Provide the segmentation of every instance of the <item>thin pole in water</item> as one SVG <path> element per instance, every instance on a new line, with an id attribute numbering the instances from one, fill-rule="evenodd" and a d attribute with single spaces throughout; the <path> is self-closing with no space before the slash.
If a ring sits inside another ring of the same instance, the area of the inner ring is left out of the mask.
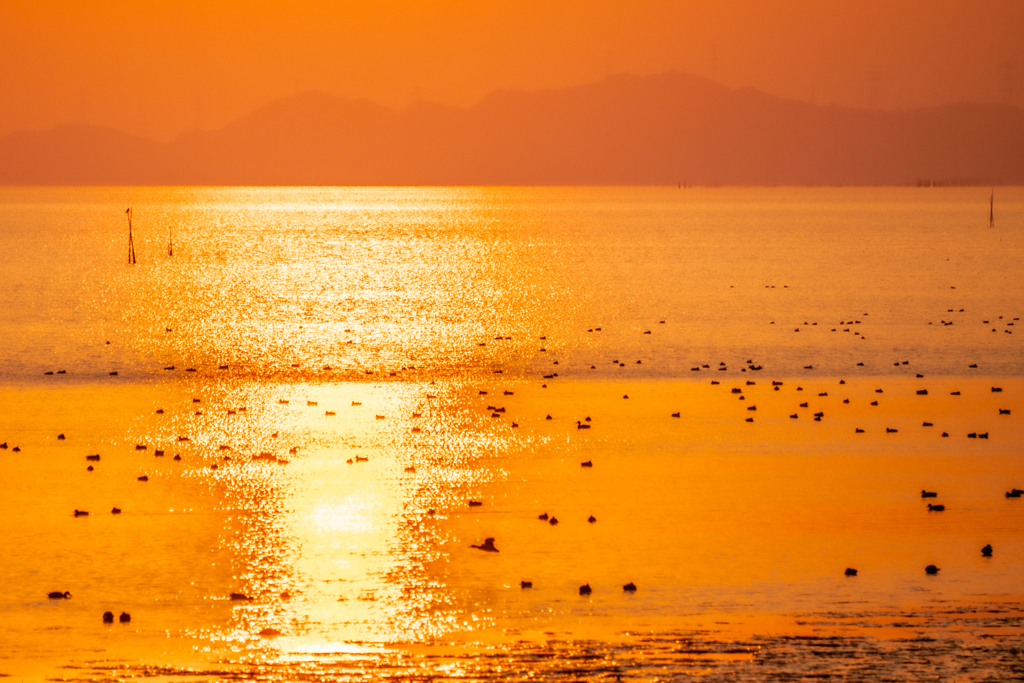
<path id="1" fill-rule="evenodd" d="M 994 187 L 990 197 L 990 227 L 994 227 Z"/>
<path id="2" fill-rule="evenodd" d="M 130 207 L 126 209 L 126 213 L 128 220 L 129 233 L 128 252 L 128 264 L 136 264 L 136 256 L 134 246 L 131 221 L 132 215 L 132 209 Z"/>
<path id="3" fill-rule="evenodd" d="M 169 226 L 169 235 L 168 252 L 168 256 L 173 256 L 173 235 Z"/>

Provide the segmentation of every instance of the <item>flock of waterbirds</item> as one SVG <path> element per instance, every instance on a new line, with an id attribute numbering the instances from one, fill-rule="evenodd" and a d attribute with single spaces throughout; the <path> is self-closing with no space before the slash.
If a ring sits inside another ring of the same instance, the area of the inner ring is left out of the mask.
<path id="1" fill-rule="evenodd" d="M 499 553 L 494 537 L 488 537 L 480 544 L 475 544 L 470 547 L 486 552 Z M 757 385 L 756 380 L 747 380 L 743 386 L 732 387 L 730 393 L 745 402 L 747 397 L 743 390 Z M 747 359 L 740 371 L 744 373 L 760 373 L 765 368 L 751 359 Z M 262 452 L 251 459 L 287 464 L 288 460 L 277 457 L 268 452 Z M 506 416 L 506 407 L 488 404 L 486 408 L 492 418 L 501 418 Z M 574 420 L 574 428 L 578 430 L 587 430 L 592 428 L 591 416 L 586 416 L 581 420 Z M 835 332 L 842 328 L 842 332 L 849 332 L 852 325 L 861 324 L 860 320 L 840 321 L 839 326 L 830 331 Z M 800 419 L 800 409 L 810 409 L 811 400 L 798 402 L 798 411 L 789 415 L 790 419 Z M 553 527 L 559 523 L 558 518 L 545 512 L 537 517 Z M 47 596 L 52 599 L 66 599 L 72 597 L 69 591 L 53 591 Z M 712 371 L 710 362 L 691 367 L 691 372 Z M 1021 489 L 1014 488 L 1004 494 L 1008 498 L 1020 498 L 1024 493 Z M 945 505 L 928 503 L 927 508 L 929 512 L 945 512 Z M 972 432 L 967 434 L 968 439 L 989 439 L 989 433 Z M 540 388 L 547 388 L 546 382 L 558 378 L 558 372 L 551 372 L 543 375 L 544 382 Z M 771 384 L 773 392 L 781 392 L 785 386 L 784 381 L 772 380 Z M 579 586 L 579 595 L 584 596 L 592 594 L 592 589 L 588 583 Z M 993 547 L 987 543 L 981 550 L 983 557 L 993 557 Z M 622 590 L 632 594 L 638 589 L 632 581 L 623 585 Z M 930 564 L 924 569 L 928 575 L 936 575 L 940 570 L 935 565 Z M 823 409 L 813 413 L 813 421 L 820 422 L 826 417 Z M 922 490 L 921 495 L 922 499 L 937 498 L 937 492 Z M 231 593 L 230 598 L 234 600 L 253 600 L 242 593 Z M 348 464 L 366 462 L 368 458 L 356 455 L 355 458 L 346 460 Z M 719 372 L 727 372 L 729 366 L 722 360 L 715 368 Z M 845 575 L 849 577 L 856 577 L 859 571 L 854 568 L 846 568 Z M 74 517 L 89 516 L 89 511 L 75 509 L 73 513 Z M 92 454 L 85 457 L 90 463 L 100 461 L 100 454 Z M 103 616 L 104 623 L 113 623 L 113 614 L 107 611 Z M 892 364 L 897 367 L 911 365 L 909 360 L 897 360 Z M 247 411 L 246 406 L 226 411 L 229 415 Z M 46 371 L 46 375 L 67 375 L 66 369 L 57 371 Z M 532 581 L 522 580 L 521 588 L 526 589 L 534 587 Z M 1008 408 L 1000 408 L 997 414 L 1009 416 L 1012 411 Z M 757 412 L 757 405 L 745 405 L 745 412 Z M 469 500 L 469 507 L 477 507 L 483 505 L 482 501 Z M 626 367 L 626 363 L 614 358 L 611 363 L 620 367 Z M 123 612 L 119 620 L 123 623 L 130 621 L 130 616 Z M 581 463 L 582 468 L 593 468 L 593 462 L 589 460 Z M 922 396 L 928 396 L 928 389 L 918 389 L 915 394 Z M 601 327 L 587 328 L 587 333 L 602 332 Z M 925 428 L 934 427 L 934 422 L 926 420 L 921 425 Z M 680 418 L 681 412 L 668 412 L 669 418 Z M 898 433 L 898 428 L 886 427 L 886 434 Z M 159 457 L 164 455 L 163 449 L 154 449 L 154 456 Z M 148 450 L 147 444 L 136 444 L 136 450 Z M 828 391 L 819 391 L 817 396 L 824 399 L 828 397 Z M 148 476 L 143 474 L 136 479 L 141 482 L 148 482 Z M 992 386 L 990 392 L 1001 393 L 1003 388 Z M 186 436 L 178 436 L 178 442 L 186 442 L 191 440 Z M 218 365 L 218 371 L 230 370 L 228 365 Z M 1014 318 L 1005 325 L 1011 328 L 1019 318 Z M 510 340 L 511 337 L 502 335 L 494 338 L 498 340 Z M 745 416 L 745 422 L 750 423 L 754 422 L 754 416 Z M 950 326 L 954 322 L 943 320 L 939 323 L 944 326 Z M 307 401 L 307 407 L 313 407 L 319 404 L 315 401 Z M 502 396 L 514 395 L 513 391 L 505 389 Z M 863 434 L 867 430 L 857 427 L 854 433 Z M 122 512 L 115 506 L 110 512 L 116 515 Z M 817 322 L 809 323 L 805 321 L 804 326 L 812 327 L 817 326 Z M 172 371 L 176 369 L 174 365 L 168 365 L 163 370 Z M 519 428 L 518 421 L 513 420 L 510 428 Z M 721 380 L 712 380 L 711 385 L 723 385 Z M 289 404 L 289 399 L 278 399 L 279 404 Z M 197 368 L 187 367 L 185 372 L 198 372 Z M 548 413 L 544 419 L 548 421 L 557 419 Z M 297 447 L 293 447 L 288 451 L 292 455 L 297 454 Z M 877 399 L 869 403 L 873 407 L 880 406 Z M 596 518 L 591 515 L 587 521 L 592 524 L 596 522 Z M 795 392 L 804 392 L 803 386 L 796 386 Z M 332 416 L 337 413 L 328 409 L 325 416 Z M 479 396 L 486 396 L 489 391 L 479 390 Z M 961 396 L 961 391 L 952 391 L 951 396 Z M 230 446 L 220 445 L 219 450 L 230 450 Z M 193 398 L 192 403 L 197 404 L 201 403 L 201 398 Z M 943 431 L 940 436 L 947 439 L 950 433 Z M 9 445 L 5 442 L 0 445 L 0 449 L 7 449 Z M 812 365 L 806 365 L 803 369 L 809 371 L 814 369 Z M 230 461 L 232 456 L 224 455 L 222 461 Z M 874 390 L 878 394 L 885 393 L 881 387 Z M 219 464 L 213 463 L 209 467 L 215 471 Z M 360 402 L 352 401 L 352 407 L 361 406 Z M 546 347 L 540 347 L 539 353 L 547 353 Z M 850 398 L 844 398 L 842 404 L 850 404 Z M 204 413 L 200 409 L 195 411 L 195 415 L 200 416 Z M 494 374 L 503 374 L 503 369 L 494 370 Z M 17 445 L 11 449 L 16 453 L 21 450 Z M 978 369 L 977 364 L 970 364 L 969 369 Z M 412 431 L 417 434 L 421 429 L 413 426 Z M 289 598 L 289 593 L 281 593 L 281 598 Z M 174 460 L 181 461 L 181 454 L 176 454 Z M 386 416 L 377 414 L 376 419 L 383 420 Z M 407 467 L 405 472 L 414 472 L 415 468 Z M 330 365 L 324 365 L 323 370 L 332 370 Z M 923 375 L 916 373 L 916 379 L 924 379 Z M 159 414 L 163 414 L 165 410 L 161 408 L 155 411 Z M 846 385 L 845 380 L 839 380 L 839 386 Z M 86 470 L 91 471 L 95 468 L 91 463 Z M 427 510 L 427 515 L 434 515 L 434 510 Z M 57 438 L 64 441 L 64 434 L 59 434 Z M 643 334 L 653 334 L 652 330 L 645 330 Z M 548 337 L 540 336 L 540 341 L 545 342 Z M 115 370 L 108 374 L 114 376 L 119 375 Z M 418 413 L 413 413 L 414 419 L 422 416 Z M 635 364 L 642 364 L 642 359 L 636 359 Z M 559 365 L 559 360 L 554 360 L 552 365 Z M 373 371 L 367 370 L 366 375 L 373 375 Z M 863 368 L 865 363 L 861 362 L 856 365 Z M 487 342 L 480 342 L 478 346 L 485 346 Z M 279 434 L 275 432 L 271 436 L 275 439 Z M 173 332 L 172 328 L 168 327 L 165 332 Z M 1012 330 L 1004 330 L 1007 334 L 1012 334 Z M 596 369 L 596 365 L 590 365 L 590 369 Z M 395 376 L 396 372 L 390 372 L 389 376 Z M 622 399 L 629 399 L 629 395 L 624 395 Z M 796 327 L 795 331 L 799 332 L 801 327 Z M 855 334 L 863 337 L 858 330 Z M 989 324 L 989 320 L 984 320 L 984 324 Z M 437 398 L 428 394 L 427 398 Z M 658 322 L 664 325 L 665 319 Z M 299 364 L 292 364 L 293 369 Z M 952 308 L 947 312 L 954 312 Z"/>
<path id="2" fill-rule="evenodd" d="M 494 537 L 487 537 L 483 544 L 470 546 L 485 552 L 498 552 Z M 741 371 L 755 373 L 764 370 L 763 366 L 755 363 L 752 359 L 747 359 Z M 837 332 L 841 327 L 843 332 L 850 332 L 852 327 L 842 327 L 862 324 L 860 320 L 839 321 L 839 327 L 832 328 L 830 332 Z M 505 407 L 487 405 L 486 409 L 491 412 L 491 418 L 501 418 L 506 411 Z M 575 421 L 576 429 L 580 430 L 592 428 L 590 415 Z M 549 516 L 546 511 L 537 518 L 552 525 L 558 525 L 557 517 Z M 1024 491 L 1014 488 L 1004 494 L 1006 498 L 1019 498 L 1024 495 Z M 989 433 L 970 432 L 965 436 L 972 439 L 989 439 Z M 731 394 L 737 395 L 740 401 L 746 401 L 743 387 L 732 387 Z M 928 512 L 945 512 L 945 505 L 928 503 Z M 941 569 L 933 564 L 925 566 L 926 575 L 937 575 Z M 986 544 L 981 550 L 982 556 L 988 558 L 993 556 L 992 544 Z M 579 594 L 585 596 L 593 593 L 589 583 L 579 587 Z M 706 363 L 691 368 L 691 372 L 700 372 L 704 370 L 711 370 L 711 365 Z M 780 392 L 785 382 L 772 380 L 772 391 Z M 848 577 L 857 577 L 858 569 L 847 567 L 843 574 Z M 635 592 L 638 588 L 631 582 L 622 586 L 625 592 Z M 813 414 L 814 421 L 821 422 L 826 415 L 822 410 Z M 922 498 L 936 498 L 938 493 L 922 490 Z M 728 364 L 721 360 L 716 369 L 722 372 L 728 372 Z M 557 371 L 542 375 L 544 380 L 552 380 L 558 377 Z M 893 362 L 894 367 L 909 366 L 910 360 L 904 360 Z M 998 408 L 998 415 L 1011 415 L 1011 409 Z M 533 587 L 532 581 L 523 580 L 520 585 L 524 589 Z M 626 363 L 614 358 L 611 364 L 626 368 Z M 810 406 L 810 401 L 799 402 L 799 408 L 807 410 Z M 928 389 L 915 390 L 917 396 L 928 396 Z M 886 427 L 886 434 L 898 434 L 898 428 Z M 591 460 L 581 462 L 581 467 L 588 468 L 594 467 Z M 588 333 L 601 332 L 603 327 L 587 328 Z M 856 426 L 854 434 L 865 434 L 866 430 Z M 921 427 L 933 427 L 935 423 L 925 420 Z M 991 393 L 1001 393 L 1003 388 L 992 386 Z M 940 324 L 947 327 L 953 325 L 953 321 L 947 321 L 943 319 Z M 1015 317 L 1005 325 L 1011 328 L 1019 318 Z M 756 386 L 756 381 L 746 380 L 745 387 Z M 753 412 L 757 410 L 756 405 L 746 406 L 746 411 Z M 827 391 L 818 392 L 818 397 L 823 398 L 829 397 Z M 669 414 L 673 418 L 680 418 L 682 412 L 673 412 Z M 799 412 L 788 415 L 791 419 L 799 419 Z M 754 423 L 754 417 L 745 417 L 745 422 Z M 818 326 L 817 322 L 809 323 L 805 321 L 804 326 Z M 880 405 L 877 399 L 869 403 L 873 407 Z M 711 380 L 712 385 L 722 385 L 720 380 Z M 961 391 L 952 391 L 951 396 L 961 396 Z M 978 369 L 978 365 L 972 362 L 968 369 Z M 470 501 L 471 506 L 483 505 L 478 501 Z M 950 433 L 943 431 L 940 436 L 947 439 Z M 850 405 L 850 398 L 843 398 L 843 404 Z M 813 365 L 806 365 L 803 370 L 814 370 Z M 885 393 L 881 387 L 874 390 L 878 394 Z M 518 428 L 518 422 L 512 421 L 511 428 Z M 646 330 L 641 334 L 648 335 L 653 334 L 652 330 Z M 917 372 L 915 379 L 924 379 L 923 375 Z M 546 354 L 547 348 L 541 347 L 538 352 Z M 796 392 L 804 391 L 803 386 L 796 386 Z M 587 521 L 593 523 L 597 521 L 592 515 Z M 495 340 L 510 339 L 510 337 L 500 336 Z M 502 395 L 512 395 L 511 391 L 505 390 Z M 547 414 L 545 420 L 553 420 L 552 415 Z M 857 330 L 854 335 L 866 338 Z M 1005 334 L 1012 334 L 1012 330 L 1004 329 Z M 637 359 L 634 364 L 642 364 L 642 359 Z M 839 385 L 846 385 L 845 380 L 839 380 Z M 486 395 L 488 391 L 480 390 L 480 395 Z M 990 320 L 983 320 L 983 324 L 990 325 Z M 864 367 L 864 362 L 858 362 L 857 366 Z M 541 336 L 540 341 L 546 341 L 546 336 Z M 622 399 L 630 399 L 628 395 L 623 395 Z M 801 327 L 795 327 L 794 331 L 799 332 Z M 555 360 L 552 365 L 559 365 L 559 361 Z M 659 324 L 665 324 L 665 320 L 660 320 Z M 547 384 L 541 384 L 542 388 L 547 388 Z M 954 309 L 947 309 L 951 314 Z M 997 316 L 1001 321 L 1004 316 Z M 597 369 L 592 364 L 590 369 Z M 992 332 L 998 331 L 993 327 Z M 964 309 L 958 311 L 963 314 Z M 501 373 L 501 369 L 494 372 Z"/>

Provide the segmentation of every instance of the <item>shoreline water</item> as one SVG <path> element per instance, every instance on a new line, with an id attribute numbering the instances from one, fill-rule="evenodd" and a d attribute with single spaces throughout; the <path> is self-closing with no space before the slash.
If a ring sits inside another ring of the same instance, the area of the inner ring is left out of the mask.
<path id="1" fill-rule="evenodd" d="M 81 450 L 102 450 L 99 475 L 122 480 L 95 491 L 97 476 L 77 496 L 101 498 L 131 484 L 143 464 L 151 476 L 144 498 L 129 497 L 121 523 L 146 518 L 147 535 L 169 543 L 203 529 L 220 529 L 201 545 L 214 546 L 231 573 L 214 570 L 191 599 L 177 585 L 167 597 L 207 607 L 166 616 L 156 633 L 145 599 L 131 598 L 134 629 L 110 638 L 94 613 L 79 607 L 93 593 L 124 593 L 115 566 L 129 556 L 109 553 L 67 606 L 38 600 L 52 581 L 11 577 L 27 594 L 8 607 L 7 628 L 17 631 L 19 610 L 83 609 L 66 637 L 141 672 L 234 671 L 312 667 L 324 675 L 346 658 L 311 653 L 370 646 L 366 667 L 397 657 L 418 670 L 436 665 L 438 646 L 463 664 L 487 666 L 467 652 L 499 649 L 513 659 L 589 647 L 631 661 L 655 642 L 687 642 L 696 653 L 673 659 L 677 673 L 699 661 L 738 676 L 801 638 L 830 638 L 899 648 L 904 635 L 1014 648 L 1024 639 L 1024 600 L 1013 572 L 1024 556 L 1018 532 L 1024 513 L 1001 493 L 1024 478 L 1017 447 L 1023 436 L 1016 420 L 1000 420 L 995 406 L 1015 405 L 1021 383 L 973 378 L 927 380 L 929 396 L 917 396 L 918 379 L 847 381 L 822 377 L 781 383 L 736 381 L 544 382 L 495 381 L 462 385 L 277 385 L 243 393 L 206 391 L 203 416 L 194 416 L 191 386 L 121 387 L 92 388 L 0 390 L 4 433 L 24 445 L 20 454 L 4 453 L 5 465 L 24 490 L 4 500 L 5 537 L 18 543 L 14 528 L 64 535 L 110 519 L 73 520 L 45 487 L 55 468 L 85 469 Z M 209 470 L 227 433 L 219 413 L 247 402 L 245 433 L 275 429 L 280 435 L 231 445 L 233 460 Z M 338 534 L 360 540 L 357 554 L 378 556 L 338 576 L 314 558 Z M 157 585 L 195 574 L 176 574 L 164 555 L 123 537 L 144 565 L 161 558 Z M 308 486 L 313 476 L 325 493 L 347 480 L 350 504 L 328 504 Z M 923 510 L 920 486 L 937 489 L 948 508 L 941 517 Z M 500 555 L 485 559 L 467 546 L 486 534 L 496 536 Z M 273 441 L 275 458 L 297 447 L 286 466 L 250 460 Z M 66 658 L 91 679 L 101 670 L 84 651 Z M 223 598 L 232 587 L 259 594 L 254 606 L 233 604 Z M 9 658 L 3 672 L 31 674 L 41 661 Z M 85 536 L 53 562 L 65 572 L 74 553 L 88 554 Z M 505 390 L 502 418 L 494 419 L 485 406 Z M 878 382 L 884 388 L 884 418 L 871 413 Z M 939 579 L 926 583 L 922 567 L 931 561 L 943 566 Z M 640 585 L 639 600 L 622 596 L 620 586 L 630 579 Z M 557 529 L 534 519 L 541 510 L 561 517 Z M 62 443 L 53 439 L 58 423 L 75 414 Z M 596 590 L 584 603 L 573 589 L 585 580 Z M 998 548 L 994 563 L 979 557 L 984 541 Z M 285 635 L 268 639 L 255 634 L 269 623 Z M 180 471 L 168 466 L 171 450 L 184 452 Z M 159 444 L 167 451 L 156 470 L 151 450 Z M 592 430 L 575 430 L 575 419 L 591 416 Z M 988 440 L 966 439 L 968 429 L 989 431 Z M 758 407 L 754 424 L 745 423 L 747 401 Z M 862 572 L 853 581 L 840 574 L 848 563 Z M 169 515 L 159 507 L 187 505 L 188 513 Z M 322 414 L 337 407 L 341 430 Z M 272 597 L 283 588 L 295 592 L 288 602 Z M 345 465 L 353 454 L 365 454 L 368 463 Z M 137 440 L 147 441 L 151 451 L 135 454 Z M 517 582 L 528 577 L 536 587 L 524 592 Z M 369 529 L 393 528 L 383 541 Z M 821 424 L 809 419 L 819 407 L 826 413 Z M 661 524 L 659 535 L 633 531 Z M 276 561 L 259 559 L 276 545 Z M 333 593 L 340 607 L 324 611 Z M 409 604 L 410 590 L 425 597 Z M 9 420 L 31 422 L 14 430 Z M 161 515 L 174 526 L 153 524 Z"/>

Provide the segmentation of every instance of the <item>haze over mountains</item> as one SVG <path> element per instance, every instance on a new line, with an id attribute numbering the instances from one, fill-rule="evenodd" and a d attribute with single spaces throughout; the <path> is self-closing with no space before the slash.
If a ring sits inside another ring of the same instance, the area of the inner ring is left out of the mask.
<path id="1" fill-rule="evenodd" d="M 818 106 L 784 99 L 750 89 L 733 90 L 703 78 L 675 72 L 652 76 L 615 76 L 590 85 L 540 92 L 500 91 L 467 109 L 420 103 L 398 112 L 374 104 L 310 92 L 278 100 L 218 130 L 187 133 L 165 144 L 98 127 L 71 125 L 40 132 L 19 132 L 0 140 L 0 185 L 665 185 L 680 182 L 710 185 L 901 185 L 921 182 L 1003 184 L 1024 184 L 1024 110 L 1001 105 L 955 104 L 923 109 L 887 111 Z"/>

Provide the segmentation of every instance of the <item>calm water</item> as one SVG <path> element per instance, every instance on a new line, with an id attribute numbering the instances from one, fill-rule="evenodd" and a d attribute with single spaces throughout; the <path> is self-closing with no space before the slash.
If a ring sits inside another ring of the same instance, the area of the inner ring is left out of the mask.
<path id="1" fill-rule="evenodd" d="M 1024 188 L 997 189 L 995 228 L 988 226 L 988 192 L 978 189 L 644 189 L 0 188 L 0 385 L 1 535 L 0 674 L 100 679 L 114 675 L 259 675 L 273 680 L 391 678 L 793 678 L 808 675 L 855 679 L 1008 678 L 1024 673 L 1023 501 L 1003 494 L 1024 484 L 1023 330 Z M 125 206 L 133 206 L 137 265 L 127 266 Z M 920 489 L 937 490 L 945 511 L 928 513 Z M 104 610 L 131 612 L 131 624 L 102 625 Z M 471 549 L 492 536 L 499 554 Z M 44 598 L 57 589 L 73 593 L 68 601 Z"/>

